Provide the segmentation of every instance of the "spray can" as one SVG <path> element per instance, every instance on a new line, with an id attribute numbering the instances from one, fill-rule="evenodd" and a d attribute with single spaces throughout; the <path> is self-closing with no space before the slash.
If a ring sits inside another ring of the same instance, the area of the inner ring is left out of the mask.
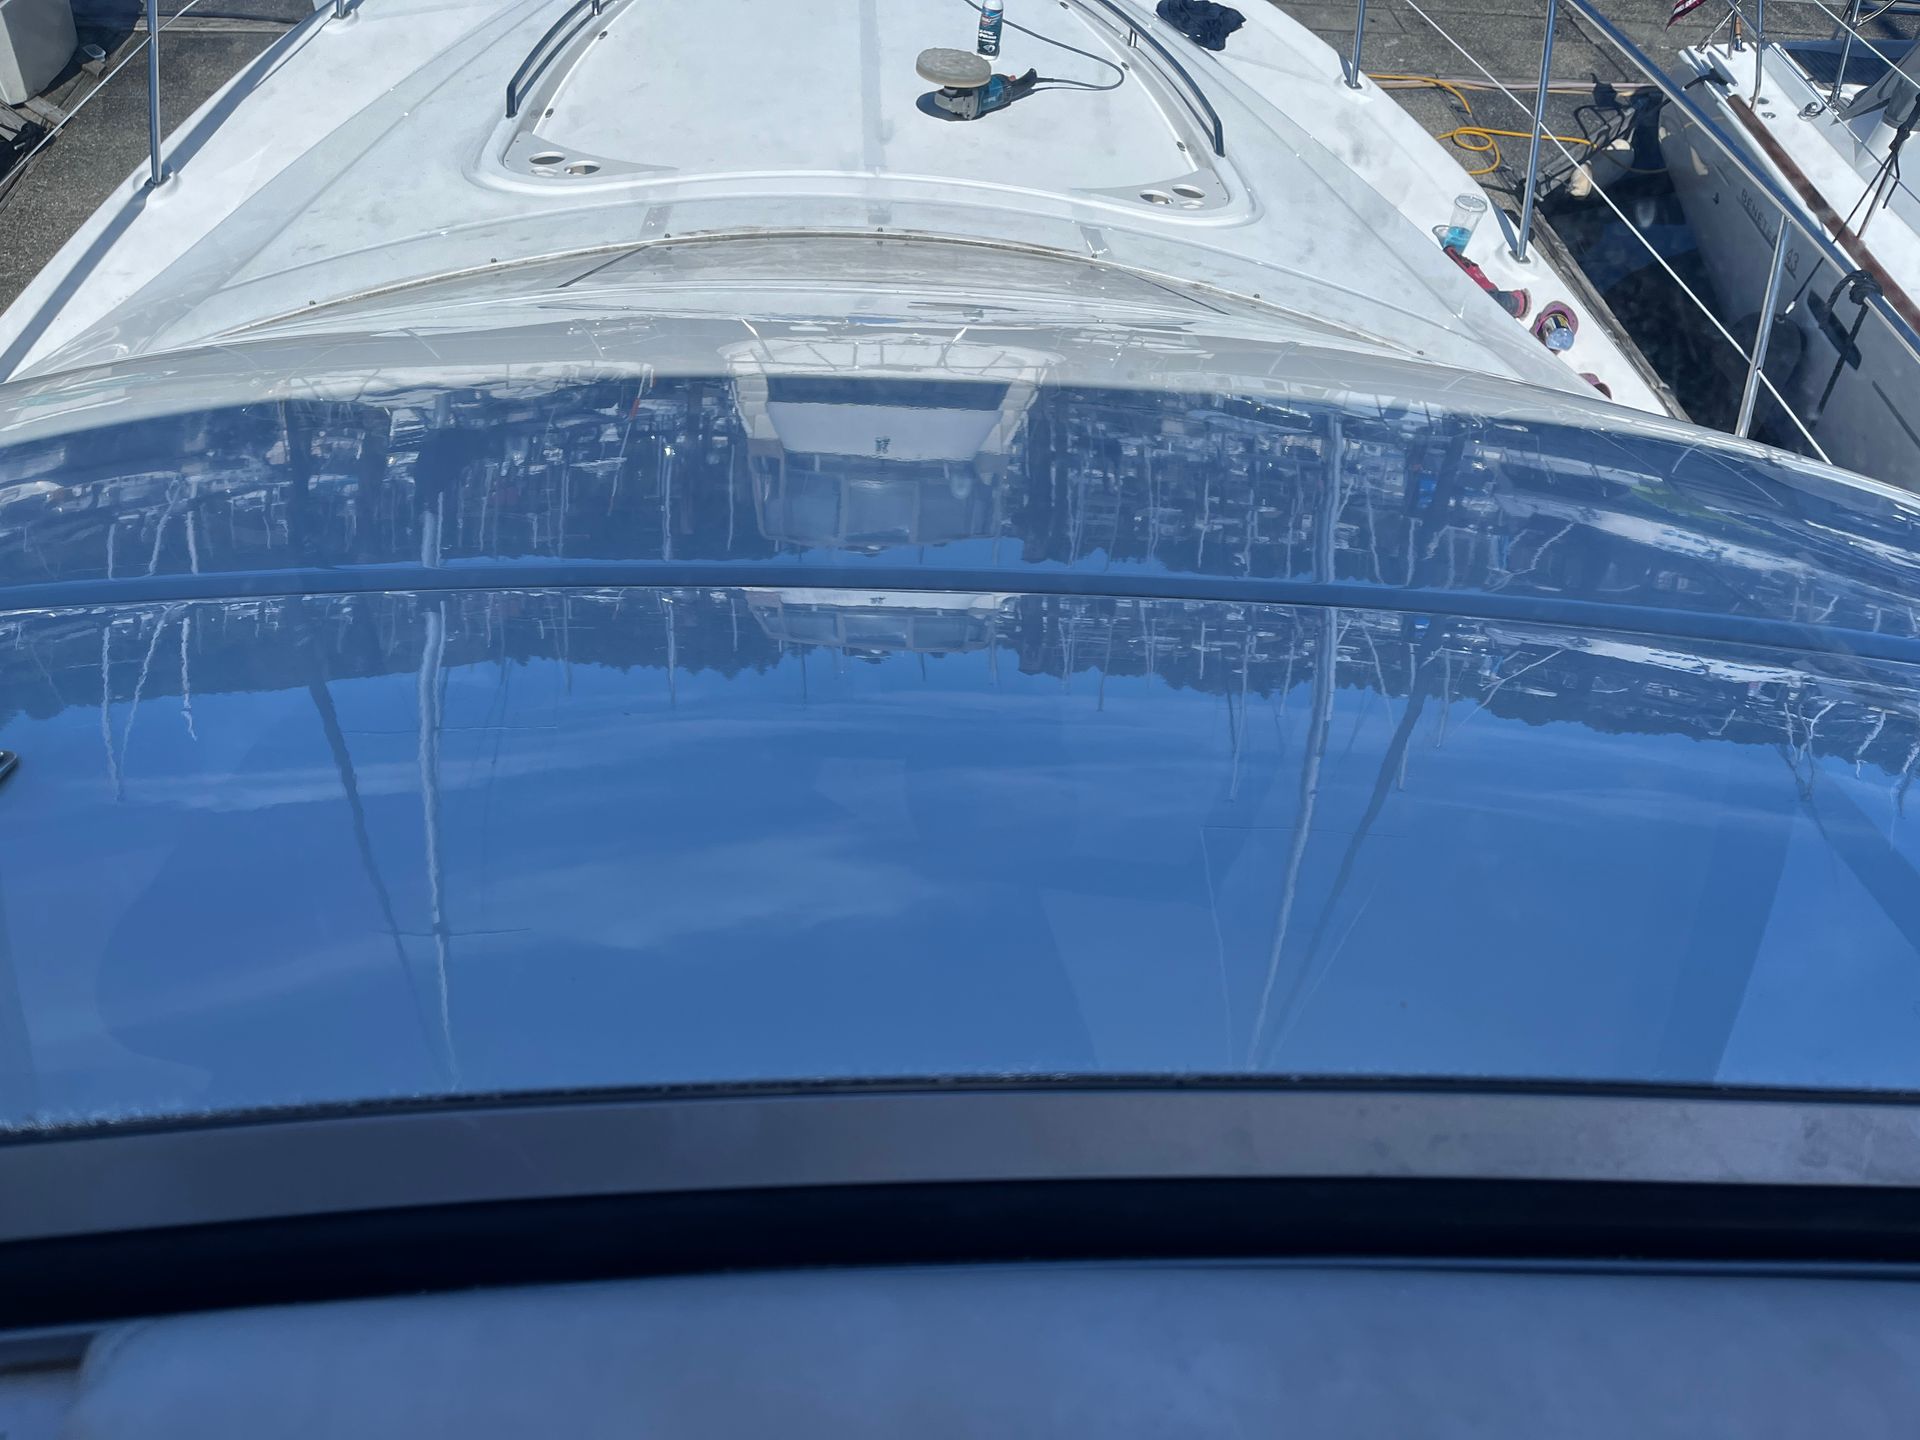
<path id="1" fill-rule="evenodd" d="M 1003 0 L 981 0 L 978 28 L 977 53 L 988 58 L 998 57 L 1000 50 L 1003 19 Z"/>

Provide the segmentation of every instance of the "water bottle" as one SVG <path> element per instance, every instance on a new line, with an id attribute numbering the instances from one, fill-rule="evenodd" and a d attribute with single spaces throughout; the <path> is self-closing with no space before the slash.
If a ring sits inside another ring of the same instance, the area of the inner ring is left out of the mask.
<path id="1" fill-rule="evenodd" d="M 995 58 L 999 56 L 1003 18 L 1003 0 L 982 0 L 978 28 L 977 53 L 984 57 Z"/>
<path id="2" fill-rule="evenodd" d="M 1534 327 L 1534 334 L 1551 351 L 1563 353 L 1571 349 L 1576 339 L 1576 330 L 1569 311 L 1562 305 L 1556 304 L 1544 310 Z"/>

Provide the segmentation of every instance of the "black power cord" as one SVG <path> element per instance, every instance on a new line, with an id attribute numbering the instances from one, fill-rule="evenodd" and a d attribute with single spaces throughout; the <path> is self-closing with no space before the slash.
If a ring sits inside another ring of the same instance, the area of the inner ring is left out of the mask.
<path id="1" fill-rule="evenodd" d="M 1117 89 L 1125 83 L 1128 76 L 1124 67 L 1108 58 L 1023 26 L 1011 20 L 1002 19 L 1004 27 L 1092 61 L 1114 72 L 1115 77 L 1111 83 L 1103 84 L 1064 77 L 1037 76 L 1032 90 L 1055 89 L 1068 89 L 1101 92 Z M 964 0 L 968 7 L 978 13 L 982 7 L 974 0 Z"/>

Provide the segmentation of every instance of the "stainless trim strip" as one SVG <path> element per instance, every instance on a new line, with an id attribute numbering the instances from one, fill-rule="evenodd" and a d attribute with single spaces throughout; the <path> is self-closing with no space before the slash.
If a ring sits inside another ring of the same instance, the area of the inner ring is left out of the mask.
<path id="1" fill-rule="evenodd" d="M 1908 1104 L 1446 1091 L 1228 1089 L 1195 1087 L 892 1091 L 490 1104 L 34 1138 L 0 1144 L 0 1244 L 108 1232 L 481 1202 L 790 1188 L 1077 1180 L 1408 1179 L 1897 1188 L 1920 1185 L 1920 1108 Z"/>

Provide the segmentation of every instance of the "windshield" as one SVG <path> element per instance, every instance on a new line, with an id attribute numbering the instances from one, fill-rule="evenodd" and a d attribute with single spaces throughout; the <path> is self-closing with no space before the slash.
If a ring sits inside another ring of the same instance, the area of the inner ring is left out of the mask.
<path id="1" fill-rule="evenodd" d="M 1337 1077 L 1920 1088 L 1920 847 L 1906 811 L 1920 743 L 1912 504 L 1747 452 L 1342 395 L 783 377 L 741 372 L 436 389 L 77 423 L 0 451 L 0 547 L 12 597 L 0 625 L 0 744 L 20 758 L 0 791 L 10 841 L 0 873 L 0 1122 L 11 1127 L 455 1094 L 950 1077 Z"/>

